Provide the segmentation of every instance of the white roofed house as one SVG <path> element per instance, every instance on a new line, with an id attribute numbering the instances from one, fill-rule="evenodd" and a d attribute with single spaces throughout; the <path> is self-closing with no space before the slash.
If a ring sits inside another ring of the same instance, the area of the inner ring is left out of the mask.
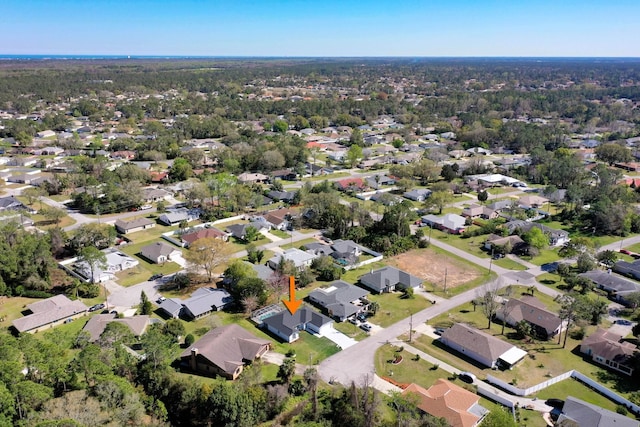
<path id="1" fill-rule="evenodd" d="M 430 227 L 432 227 L 454 234 L 462 234 L 466 228 L 466 219 L 460 215 L 448 213 L 442 216 L 438 216 L 431 214 L 422 217 L 422 223 Z"/>
<path id="2" fill-rule="evenodd" d="M 98 283 L 115 279 L 115 273 L 132 268 L 138 265 L 139 261 L 115 249 L 106 249 L 101 252 L 104 252 L 107 260 L 105 269 L 96 266 L 93 270 L 93 280 L 91 279 L 92 270 L 88 263 L 84 261 L 76 262 L 73 266 L 74 270 L 88 281 L 92 281 Z"/>
<path id="3" fill-rule="evenodd" d="M 301 270 L 307 267 L 310 267 L 312 262 L 317 256 L 313 254 L 306 252 L 296 248 L 291 248 L 286 250 L 281 254 L 277 254 L 273 257 L 267 261 L 267 265 L 275 270 L 278 266 L 282 259 L 293 262 L 297 270 Z"/>

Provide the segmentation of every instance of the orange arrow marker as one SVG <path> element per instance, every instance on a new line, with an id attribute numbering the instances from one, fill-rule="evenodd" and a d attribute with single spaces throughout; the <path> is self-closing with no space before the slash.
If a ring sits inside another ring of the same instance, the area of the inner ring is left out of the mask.
<path id="1" fill-rule="evenodd" d="M 294 276 L 290 276 L 289 287 L 289 300 L 284 299 L 282 300 L 285 305 L 291 314 L 292 316 L 296 312 L 301 305 L 302 301 L 295 299 L 295 280 Z"/>

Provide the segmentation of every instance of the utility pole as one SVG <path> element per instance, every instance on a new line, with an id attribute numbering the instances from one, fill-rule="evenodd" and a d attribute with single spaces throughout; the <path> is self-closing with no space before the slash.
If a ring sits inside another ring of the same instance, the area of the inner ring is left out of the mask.
<path id="1" fill-rule="evenodd" d="M 445 268 L 444 286 L 444 293 L 446 296 L 447 292 L 447 275 L 448 271 L 446 267 Z"/>
<path id="2" fill-rule="evenodd" d="M 412 317 L 412 313 L 410 313 L 410 324 L 409 339 L 409 343 L 413 342 L 412 341 L 413 326 Z"/>

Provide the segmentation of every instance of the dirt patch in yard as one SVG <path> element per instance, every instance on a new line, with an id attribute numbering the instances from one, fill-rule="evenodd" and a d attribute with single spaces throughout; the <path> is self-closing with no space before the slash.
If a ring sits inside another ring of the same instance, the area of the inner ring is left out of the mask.
<path id="1" fill-rule="evenodd" d="M 419 249 L 395 256 L 387 260 L 388 263 L 415 276 L 422 278 L 437 289 L 441 289 L 444 285 L 445 271 L 447 280 L 446 284 L 448 289 L 454 288 L 458 286 L 479 278 L 483 273 L 475 269 L 459 260 L 434 251 L 430 249 Z"/>

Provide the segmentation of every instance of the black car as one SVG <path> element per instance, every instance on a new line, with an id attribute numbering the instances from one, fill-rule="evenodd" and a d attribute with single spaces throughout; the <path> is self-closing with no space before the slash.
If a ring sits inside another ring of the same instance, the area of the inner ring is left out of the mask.
<path id="1" fill-rule="evenodd" d="M 434 331 L 435 334 L 439 336 L 442 335 L 443 332 L 444 334 L 445 328 L 436 328 Z"/>
<path id="2" fill-rule="evenodd" d="M 163 277 L 163 274 L 155 274 L 150 277 L 149 281 L 152 281 Z"/>
<path id="3" fill-rule="evenodd" d="M 458 374 L 458 378 L 462 381 L 470 384 L 474 382 L 476 380 L 476 376 L 472 373 L 468 372 L 460 372 L 462 373 Z"/>
<path id="4" fill-rule="evenodd" d="M 100 310 L 105 308 L 106 307 L 104 303 L 100 303 L 95 305 L 94 305 L 89 308 L 89 312 L 92 312 Z"/>

